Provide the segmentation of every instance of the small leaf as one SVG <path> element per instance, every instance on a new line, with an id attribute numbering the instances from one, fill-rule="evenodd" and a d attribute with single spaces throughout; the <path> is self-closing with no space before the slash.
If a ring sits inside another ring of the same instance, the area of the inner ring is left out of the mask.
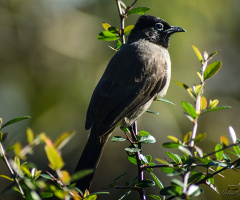
<path id="1" fill-rule="evenodd" d="M 187 113 L 188 114 L 194 119 L 196 119 L 197 115 L 195 108 L 192 106 L 193 105 L 187 102 L 183 101 L 182 104 L 183 107 Z"/>
<path id="2" fill-rule="evenodd" d="M 190 142 L 191 137 L 192 133 L 193 132 L 188 132 L 188 133 L 184 135 L 183 141 L 185 144 Z"/>
<path id="3" fill-rule="evenodd" d="M 181 160 L 181 158 L 176 154 L 169 152 L 164 152 L 177 163 L 179 163 Z"/>
<path id="4" fill-rule="evenodd" d="M 209 105 L 210 108 L 214 108 L 218 105 L 219 101 L 220 100 L 216 99 L 214 100 L 210 100 Z"/>
<path id="5" fill-rule="evenodd" d="M 112 188 L 113 188 L 117 185 L 119 180 L 127 174 L 125 173 L 121 175 L 114 179 L 112 183 L 107 187 Z"/>
<path id="6" fill-rule="evenodd" d="M 119 30 L 115 27 L 110 27 L 109 26 L 108 31 L 114 34 L 119 34 Z"/>
<path id="7" fill-rule="evenodd" d="M 1 129 L 7 126 L 20 121 L 31 118 L 30 116 L 25 116 L 21 117 L 15 118 L 9 121 L 3 125 L 2 125 Z"/>
<path id="8" fill-rule="evenodd" d="M 45 147 L 45 151 L 48 159 L 50 163 L 50 166 L 53 170 L 62 169 L 62 168 L 64 165 L 63 159 L 62 158 L 59 152 L 54 146 L 46 145 Z"/>
<path id="9" fill-rule="evenodd" d="M 145 136 L 140 136 L 139 142 L 142 143 L 147 144 L 151 143 L 155 143 L 156 141 L 156 140 L 152 135 L 149 135 Z"/>
<path id="10" fill-rule="evenodd" d="M 34 134 L 32 130 L 33 129 L 27 128 L 26 132 L 27 134 L 28 143 L 31 145 L 33 144 L 34 140 Z"/>
<path id="11" fill-rule="evenodd" d="M 125 35 L 130 34 L 131 31 L 134 27 L 134 25 L 130 25 L 124 28 L 124 33 Z"/>
<path id="12" fill-rule="evenodd" d="M 103 28 L 107 31 L 108 31 L 108 29 L 112 26 L 110 24 L 103 22 L 105 23 L 102 23 Z"/>
<path id="13" fill-rule="evenodd" d="M 21 152 L 22 148 L 22 145 L 18 142 L 17 141 L 14 145 L 14 151 L 15 155 L 24 160 L 26 159 L 26 156 L 23 156 Z"/>
<path id="14" fill-rule="evenodd" d="M 223 159 L 228 163 L 232 162 L 231 161 L 231 159 L 227 154 L 223 153 Z"/>
<path id="15" fill-rule="evenodd" d="M 187 194 L 192 197 L 199 196 L 202 192 L 202 191 L 199 187 L 199 186 L 193 184 L 191 185 L 190 185 L 187 191 Z"/>
<path id="16" fill-rule="evenodd" d="M 44 198 L 42 199 L 47 198 L 53 197 L 53 193 L 49 192 L 41 192 L 40 194 L 41 198 Z"/>
<path id="17" fill-rule="evenodd" d="M 161 200 L 161 197 L 160 197 L 156 195 L 148 195 L 148 196 L 153 198 L 154 199 Z"/>
<path id="18" fill-rule="evenodd" d="M 214 62 L 208 65 L 205 70 L 204 73 L 204 80 L 206 80 L 210 78 L 216 74 L 220 69 L 222 65 L 221 61 L 218 61 Z"/>
<path id="19" fill-rule="evenodd" d="M 188 184 L 195 183 L 200 179 L 204 178 L 205 177 L 203 173 L 198 172 L 194 174 L 188 179 L 188 183 L 190 183 Z"/>
<path id="20" fill-rule="evenodd" d="M 79 171 L 75 173 L 71 176 L 71 182 L 74 182 L 87 176 L 88 175 L 92 174 L 94 171 L 93 169 L 85 169 L 80 171 Z"/>
<path id="21" fill-rule="evenodd" d="M 237 146 L 233 146 L 234 151 L 238 154 L 238 157 L 240 157 L 240 148 Z"/>
<path id="22" fill-rule="evenodd" d="M 170 164 L 166 161 L 159 158 L 155 158 L 155 160 L 163 164 L 169 165 Z"/>
<path id="23" fill-rule="evenodd" d="M 179 143 L 179 139 L 173 136 L 169 135 L 167 137 L 176 143 Z"/>
<path id="24" fill-rule="evenodd" d="M 184 183 L 181 181 L 177 179 L 173 179 L 172 181 L 171 179 L 171 184 L 172 186 L 176 185 L 181 187 L 182 189 L 184 187 Z"/>
<path id="25" fill-rule="evenodd" d="M 226 109 L 230 109 L 232 107 L 230 106 L 219 106 L 212 108 L 203 110 L 202 113 L 210 112 L 220 110 Z"/>
<path id="26" fill-rule="evenodd" d="M 169 143 L 164 143 L 161 145 L 165 148 L 166 148 L 179 149 L 177 148 L 181 145 L 178 143 L 177 143 L 167 142 Z"/>
<path id="27" fill-rule="evenodd" d="M 114 136 L 111 138 L 111 142 L 119 142 L 126 141 L 126 138 L 124 138 L 120 136 Z"/>
<path id="28" fill-rule="evenodd" d="M 223 147 L 228 146 L 229 142 L 228 143 L 228 138 L 225 136 L 221 136 L 220 139 L 220 141 L 223 146 Z"/>
<path id="29" fill-rule="evenodd" d="M 114 41 L 119 39 L 119 36 L 108 31 L 101 31 L 103 32 L 99 33 L 98 38 L 100 40 L 110 41 Z"/>
<path id="30" fill-rule="evenodd" d="M 215 161 L 211 161 L 206 165 L 211 166 L 221 167 L 225 167 L 228 165 L 226 163 Z"/>
<path id="31" fill-rule="evenodd" d="M 172 105 L 176 105 L 168 100 L 160 98 L 158 98 L 157 101 L 159 101 L 167 103 Z"/>
<path id="32" fill-rule="evenodd" d="M 8 180 L 13 181 L 14 181 L 14 179 L 9 177 L 5 175 L 0 175 L 0 177 L 1 177 Z"/>
<path id="33" fill-rule="evenodd" d="M 153 178 L 155 182 L 160 189 L 163 189 L 163 185 L 156 175 L 151 172 L 149 172 Z"/>
<path id="34" fill-rule="evenodd" d="M 134 8 L 130 10 L 127 14 L 128 16 L 132 14 L 139 14 L 143 15 L 148 11 L 151 9 L 147 7 L 137 7 L 139 8 Z"/>
<path id="35" fill-rule="evenodd" d="M 201 92 L 202 94 L 202 85 L 197 85 L 195 86 L 194 87 L 194 91 L 198 96 Z"/>
<path id="36" fill-rule="evenodd" d="M 147 179 L 143 180 L 137 183 L 135 186 L 139 188 L 144 188 L 151 187 L 155 186 L 155 182 L 152 180 Z"/>
<path id="37" fill-rule="evenodd" d="M 203 96 L 201 96 L 201 110 L 205 110 L 207 107 L 207 99 Z"/>
<path id="38" fill-rule="evenodd" d="M 136 156 L 134 155 L 128 155 L 128 157 L 127 157 L 130 162 L 135 165 L 137 165 L 137 163 Z"/>
<path id="39" fill-rule="evenodd" d="M 203 81 L 203 80 L 202 76 L 198 71 L 197 74 L 199 78 L 201 81 L 202 83 Z"/>
<path id="40" fill-rule="evenodd" d="M 68 131 L 63 133 L 55 140 L 54 145 L 54 147 L 59 150 L 63 148 L 63 146 L 65 146 L 75 134 L 75 131 Z"/>
<path id="41" fill-rule="evenodd" d="M 150 134 L 146 131 L 141 131 L 138 133 L 142 136 L 149 136 Z"/>
<path id="42" fill-rule="evenodd" d="M 125 151 L 132 153 L 135 153 L 141 151 L 141 149 L 133 147 L 127 147 L 129 148 L 125 148 Z"/>
<path id="43" fill-rule="evenodd" d="M 218 143 L 215 147 L 215 151 L 216 153 L 215 154 L 218 161 L 221 161 L 223 158 L 223 151 L 221 150 L 222 148 L 223 147 L 219 144 Z"/>
<path id="44" fill-rule="evenodd" d="M 161 167 L 161 171 L 165 173 L 171 174 L 172 173 L 176 170 L 175 169 L 171 167 Z"/>
<path id="45" fill-rule="evenodd" d="M 212 59 L 212 58 L 220 52 L 220 50 L 218 50 L 212 53 L 208 56 L 208 60 Z"/>
<path id="46" fill-rule="evenodd" d="M 205 133 L 201 133 L 203 134 L 198 134 L 195 138 L 194 140 L 195 144 L 196 144 L 200 142 L 206 138 L 207 136 L 207 134 Z"/>
<path id="47" fill-rule="evenodd" d="M 203 62 L 203 58 L 202 55 L 196 46 L 192 45 L 194 51 L 197 57 L 201 64 Z"/>

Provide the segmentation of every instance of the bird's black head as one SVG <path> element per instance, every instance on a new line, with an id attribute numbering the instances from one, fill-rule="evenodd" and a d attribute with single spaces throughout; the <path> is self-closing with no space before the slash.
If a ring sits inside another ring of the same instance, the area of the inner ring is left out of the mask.
<path id="1" fill-rule="evenodd" d="M 169 39 L 172 34 L 178 32 L 186 32 L 183 28 L 175 26 L 170 26 L 168 23 L 161 19 L 153 16 L 147 15 L 142 15 L 138 20 L 134 28 L 131 32 L 128 39 L 128 43 L 130 43 L 143 39 L 147 40 L 155 44 L 164 46 L 166 48 L 170 47 L 169 46 Z"/>

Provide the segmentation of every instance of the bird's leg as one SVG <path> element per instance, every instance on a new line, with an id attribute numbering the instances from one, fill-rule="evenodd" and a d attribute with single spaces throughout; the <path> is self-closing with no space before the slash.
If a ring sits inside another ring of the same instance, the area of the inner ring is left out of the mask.
<path id="1" fill-rule="evenodd" d="M 141 143 L 138 143 L 138 149 L 139 147 L 140 151 L 136 152 L 136 157 L 138 169 L 138 180 L 139 182 L 144 180 L 144 172 L 143 168 L 144 166 L 141 161 Z M 138 138 L 137 137 L 137 122 L 135 121 L 129 128 L 130 131 L 134 142 L 137 142 Z M 142 200 L 146 200 L 145 192 L 144 189 L 140 189 L 139 191 L 140 199 Z"/>

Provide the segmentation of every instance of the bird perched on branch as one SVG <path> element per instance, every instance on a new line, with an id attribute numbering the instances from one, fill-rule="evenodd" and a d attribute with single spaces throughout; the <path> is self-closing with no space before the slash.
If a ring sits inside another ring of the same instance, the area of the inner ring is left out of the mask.
<path id="1" fill-rule="evenodd" d="M 95 172 L 105 145 L 109 137 L 116 127 L 120 125 L 124 127 L 129 127 L 148 109 L 155 97 L 163 97 L 166 93 L 170 82 L 171 72 L 171 63 L 168 50 L 169 44 L 169 39 L 171 35 L 177 32 L 186 32 L 183 28 L 175 26 L 171 26 L 163 20 L 154 16 L 144 15 L 140 16 L 135 26 L 129 35 L 127 44 L 123 45 L 117 53 L 113 56 L 93 93 L 87 112 L 85 128 L 91 131 L 88 140 L 75 171 L 86 169 L 93 169 Z M 82 190 L 89 189 L 94 173 L 78 181 L 76 186 Z"/>

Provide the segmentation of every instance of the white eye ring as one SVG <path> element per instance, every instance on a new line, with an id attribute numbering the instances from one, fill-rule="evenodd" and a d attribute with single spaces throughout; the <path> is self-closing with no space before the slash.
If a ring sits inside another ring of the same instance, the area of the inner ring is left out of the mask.
<path id="1" fill-rule="evenodd" d="M 160 31 L 162 31 L 164 26 L 163 25 L 162 23 L 156 23 L 155 26 L 156 29 Z"/>

